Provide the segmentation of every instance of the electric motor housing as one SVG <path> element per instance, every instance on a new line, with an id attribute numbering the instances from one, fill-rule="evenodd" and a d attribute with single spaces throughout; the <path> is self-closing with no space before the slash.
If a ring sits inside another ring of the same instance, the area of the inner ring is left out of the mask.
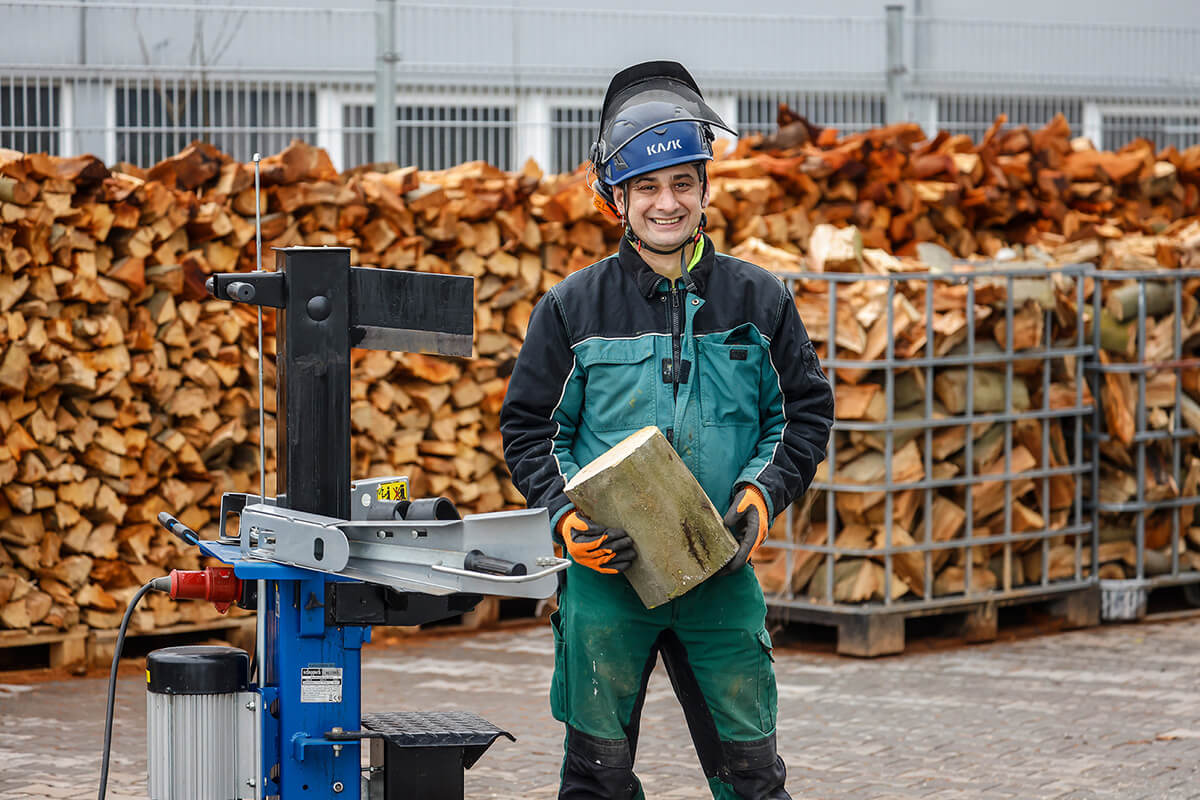
<path id="1" fill-rule="evenodd" d="M 150 800 L 239 800 L 254 798 L 258 747 L 257 732 L 258 694 L 250 690 L 248 654 L 241 649 L 219 646 L 180 646 L 153 651 L 147 658 L 147 718 L 148 786 Z"/>

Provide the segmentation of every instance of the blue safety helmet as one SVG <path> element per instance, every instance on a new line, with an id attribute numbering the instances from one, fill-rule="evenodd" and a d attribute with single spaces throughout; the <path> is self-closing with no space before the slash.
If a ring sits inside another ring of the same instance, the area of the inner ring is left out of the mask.
<path id="1" fill-rule="evenodd" d="M 712 159 L 713 126 L 737 135 L 703 99 L 697 83 L 681 64 L 671 61 L 652 61 L 630 67 L 615 75 L 610 83 L 602 106 L 599 136 L 590 151 L 592 188 L 596 196 L 596 206 L 609 217 L 619 219 L 624 215 L 615 205 L 613 188 L 639 175 L 674 165 Z"/>

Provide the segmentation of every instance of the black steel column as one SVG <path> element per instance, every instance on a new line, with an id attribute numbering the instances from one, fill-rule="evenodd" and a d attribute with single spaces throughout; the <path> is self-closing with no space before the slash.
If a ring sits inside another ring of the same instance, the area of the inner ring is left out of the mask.
<path id="1" fill-rule="evenodd" d="M 345 519 L 350 518 L 350 249 L 294 247 L 278 249 L 278 270 L 284 274 L 285 303 L 277 313 L 277 494 L 286 495 L 284 505 L 293 509 Z"/>

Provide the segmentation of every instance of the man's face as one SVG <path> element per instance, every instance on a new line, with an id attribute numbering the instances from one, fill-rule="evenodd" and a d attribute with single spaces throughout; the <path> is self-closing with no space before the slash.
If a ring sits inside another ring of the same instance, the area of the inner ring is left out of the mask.
<path id="1" fill-rule="evenodd" d="M 667 250 L 676 247 L 693 233 L 699 224 L 702 211 L 708 200 L 706 188 L 702 189 L 702 183 L 695 162 L 668 167 L 638 176 L 621 187 L 615 187 L 614 195 L 618 208 L 626 213 L 629 226 L 642 241 L 658 249 Z"/>

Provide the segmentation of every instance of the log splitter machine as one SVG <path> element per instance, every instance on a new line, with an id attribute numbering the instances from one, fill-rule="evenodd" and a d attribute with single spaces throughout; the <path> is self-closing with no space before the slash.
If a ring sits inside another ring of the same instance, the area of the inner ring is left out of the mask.
<path id="1" fill-rule="evenodd" d="M 554 556 L 546 510 L 532 509 L 461 516 L 447 498 L 412 499 L 406 477 L 350 480 L 350 375 L 352 347 L 471 356 L 473 336 L 473 281 L 470 277 L 351 267 L 348 248 L 294 247 L 277 250 L 277 272 L 212 274 L 206 285 L 212 297 L 276 309 L 277 495 L 226 493 L 221 499 L 219 539 L 205 541 L 165 512 L 159 520 L 169 531 L 226 565 L 152 580 L 133 598 L 123 622 L 113 669 L 127 622 L 139 598 L 149 589 L 257 610 L 257 644 L 253 662 L 245 651 L 231 647 L 181 646 L 151 652 L 147 662 L 148 789 L 151 800 L 458 800 L 464 796 L 464 773 L 499 736 L 512 736 L 472 713 L 458 712 L 361 713 L 360 651 L 374 625 L 416 625 L 468 612 L 487 595 L 543 599 L 553 594 L 566 561 Z M 104 797 L 111 730 L 111 687 L 100 795 Z M 226 535 L 226 520 L 237 514 L 237 535 Z"/>

